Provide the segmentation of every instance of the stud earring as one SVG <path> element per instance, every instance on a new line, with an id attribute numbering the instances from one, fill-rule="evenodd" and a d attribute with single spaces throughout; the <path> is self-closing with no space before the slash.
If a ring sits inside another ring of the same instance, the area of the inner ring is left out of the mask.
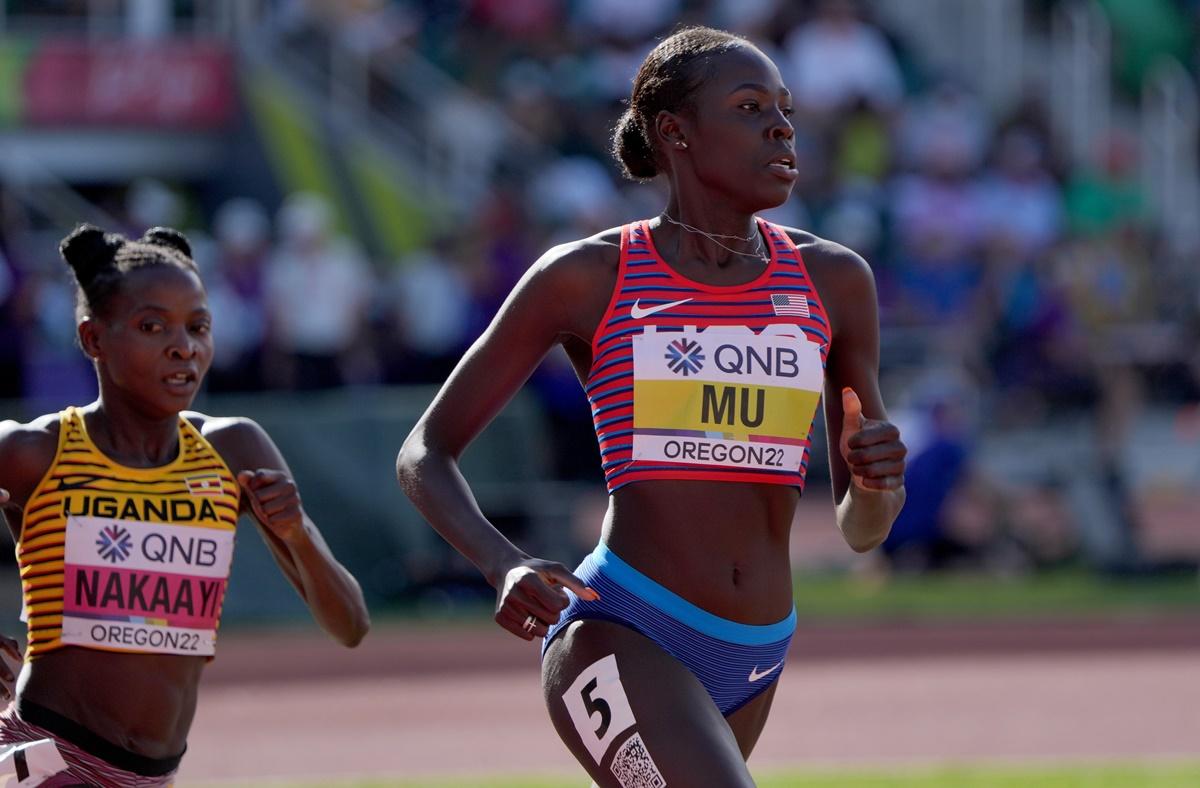
<path id="1" fill-rule="evenodd" d="M 680 141 L 678 142 L 677 143 L 677 147 L 681 149 L 687 149 L 688 147 L 686 141 Z"/>

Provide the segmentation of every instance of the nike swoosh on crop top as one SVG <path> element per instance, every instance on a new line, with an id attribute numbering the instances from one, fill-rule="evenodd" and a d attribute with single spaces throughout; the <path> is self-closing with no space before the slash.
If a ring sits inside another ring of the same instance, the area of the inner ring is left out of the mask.
<path id="1" fill-rule="evenodd" d="M 609 492 L 636 481 L 674 479 L 751 482 L 804 486 L 812 425 L 824 383 L 824 369 L 830 343 L 829 320 L 796 246 L 780 227 L 757 220 L 772 252 L 766 269 L 752 281 L 738 285 L 710 285 L 691 280 L 672 270 L 655 250 L 646 220 L 622 227 L 619 272 L 612 297 L 592 340 L 592 365 L 585 383 Z"/>
<path id="2" fill-rule="evenodd" d="M 111 651 L 212 656 L 231 564 L 238 515 L 239 489 L 235 478 L 213 447 L 187 419 L 179 417 L 179 454 L 170 464 L 152 469 L 121 466 L 99 451 L 88 435 L 82 414 L 72 406 L 60 414 L 59 441 L 54 461 L 27 503 L 16 550 L 23 588 L 23 617 L 28 623 L 27 661 L 67 645 Z"/>

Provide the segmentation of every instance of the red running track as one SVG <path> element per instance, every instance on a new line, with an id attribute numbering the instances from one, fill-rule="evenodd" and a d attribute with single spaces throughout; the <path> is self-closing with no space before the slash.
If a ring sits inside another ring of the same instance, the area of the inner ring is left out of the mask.
<path id="1" fill-rule="evenodd" d="M 1200 753 L 1200 617 L 941 625 L 801 626 L 776 697 L 771 719 L 752 760 L 752 768 L 1014 759 L 1085 759 L 1195 757 Z M 588 784 L 553 732 L 542 707 L 535 645 L 512 638 L 495 627 L 407 628 L 373 632 L 360 649 L 346 652 L 312 632 L 225 637 L 207 674 L 180 784 L 231 779 L 254 783 L 270 778 L 499 774 L 507 772 L 562 774 L 565 786 Z"/>

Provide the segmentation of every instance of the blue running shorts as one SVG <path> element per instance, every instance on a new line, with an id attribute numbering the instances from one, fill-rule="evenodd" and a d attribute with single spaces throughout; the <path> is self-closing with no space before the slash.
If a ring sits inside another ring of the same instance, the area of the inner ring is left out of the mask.
<path id="1" fill-rule="evenodd" d="M 586 602 L 568 590 L 569 604 L 548 632 L 543 642 L 542 655 L 559 632 L 573 621 L 594 619 L 611 621 L 628 627 L 649 638 L 685 665 L 703 685 L 722 714 L 726 716 L 736 711 L 769 687 L 780 676 L 796 623 L 795 609 L 784 619 L 771 625 L 751 625 L 734 622 L 711 614 L 692 604 L 625 563 L 601 542 L 575 571 L 576 575 L 600 595 L 599 602 Z"/>

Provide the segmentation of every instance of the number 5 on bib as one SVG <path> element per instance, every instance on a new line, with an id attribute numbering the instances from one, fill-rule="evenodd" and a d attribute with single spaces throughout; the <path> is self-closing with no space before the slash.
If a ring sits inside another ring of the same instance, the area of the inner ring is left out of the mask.
<path id="1" fill-rule="evenodd" d="M 612 741 L 636 722 L 620 679 L 615 655 L 609 655 L 597 661 L 583 670 L 562 697 L 571 718 L 584 744 L 595 761 L 600 764 Z"/>

